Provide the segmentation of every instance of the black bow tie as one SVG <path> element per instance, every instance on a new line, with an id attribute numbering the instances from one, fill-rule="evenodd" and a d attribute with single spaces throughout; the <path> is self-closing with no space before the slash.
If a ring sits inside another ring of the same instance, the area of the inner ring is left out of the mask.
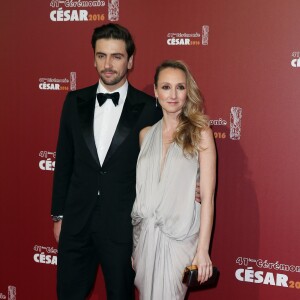
<path id="1" fill-rule="evenodd" d="M 98 93 L 97 95 L 97 99 L 100 106 L 102 106 L 105 102 L 107 99 L 111 99 L 113 102 L 115 106 L 117 106 L 119 101 L 119 96 L 120 96 L 119 92 L 114 92 L 116 93 Z"/>

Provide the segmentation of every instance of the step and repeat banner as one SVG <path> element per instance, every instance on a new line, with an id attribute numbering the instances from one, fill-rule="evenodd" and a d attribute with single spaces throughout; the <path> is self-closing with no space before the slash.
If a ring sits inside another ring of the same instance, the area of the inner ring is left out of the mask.
<path id="1" fill-rule="evenodd" d="M 299 137 L 300 93 L 300 51 L 299 0 L 244 0 L 139 1 L 135 0 L 64 0 L 24 1 L 5 1 L 1 5 L 1 110 L 1 153 L 1 194 L 0 298 L 13 300 L 56 299 L 56 283 L 57 245 L 53 236 L 50 214 L 52 182 L 56 156 L 56 145 L 61 108 L 67 92 L 96 83 L 98 79 L 93 63 L 93 52 L 90 41 L 93 29 L 107 22 L 121 23 L 132 32 L 137 48 L 133 69 L 129 75 L 129 81 L 136 87 L 153 95 L 153 77 L 156 66 L 164 59 L 182 59 L 189 65 L 204 96 L 207 113 L 210 117 L 218 152 L 218 182 L 216 198 L 216 217 L 213 234 L 211 255 L 213 263 L 221 270 L 217 287 L 198 291 L 190 291 L 188 300 L 205 299 L 233 300 L 300 299 L 300 282 L 299 199 L 300 141 Z M 91 299 L 105 299 L 105 290 L 100 269 Z"/>

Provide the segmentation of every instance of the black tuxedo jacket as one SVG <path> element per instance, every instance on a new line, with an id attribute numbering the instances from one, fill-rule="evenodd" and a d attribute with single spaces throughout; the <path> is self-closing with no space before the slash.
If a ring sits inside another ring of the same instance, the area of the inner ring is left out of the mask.
<path id="1" fill-rule="evenodd" d="M 98 225 L 98 231 L 106 238 L 122 242 L 128 242 L 132 240 L 131 210 L 135 198 L 136 164 L 139 151 L 139 133 L 141 129 L 157 122 L 162 116 L 161 109 L 156 107 L 154 99 L 129 85 L 127 96 L 117 128 L 104 162 L 101 167 L 98 157 L 93 132 L 93 124 L 96 94 L 98 84 L 89 87 L 68 93 L 63 107 L 56 156 L 56 163 L 54 175 L 52 206 L 51 215 L 64 215 L 62 230 L 63 234 L 77 235 L 85 231 L 90 225 L 95 206 L 100 207 Z M 100 191 L 100 195 L 98 199 L 98 191 Z"/>

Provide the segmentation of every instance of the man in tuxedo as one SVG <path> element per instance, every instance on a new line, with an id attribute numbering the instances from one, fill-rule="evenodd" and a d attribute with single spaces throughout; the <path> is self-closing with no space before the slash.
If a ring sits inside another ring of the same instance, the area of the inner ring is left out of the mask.
<path id="1" fill-rule="evenodd" d="M 134 290 L 133 286 L 134 274 L 131 265 L 132 239 L 131 211 L 135 196 L 136 163 L 139 151 L 139 133 L 141 129 L 157 122 L 162 116 L 160 108 L 156 107 L 154 99 L 131 86 L 127 80 L 127 72 L 132 68 L 135 46 L 131 36 L 127 29 L 117 24 L 107 24 L 95 29 L 92 38 L 92 44 L 94 51 L 94 64 L 99 76 L 99 82 L 92 86 L 68 93 L 62 111 L 57 148 L 56 166 L 54 176 L 52 207 L 51 213 L 54 224 L 54 234 L 58 244 L 58 260 L 57 287 L 58 299 L 83 300 L 89 295 L 95 281 L 98 266 L 101 265 L 104 276 L 108 300 L 119 300 L 134 299 Z"/>

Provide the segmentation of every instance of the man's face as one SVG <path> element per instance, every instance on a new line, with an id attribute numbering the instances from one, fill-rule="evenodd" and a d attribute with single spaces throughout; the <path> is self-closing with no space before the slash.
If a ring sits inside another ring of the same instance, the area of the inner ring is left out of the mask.
<path id="1" fill-rule="evenodd" d="M 96 68 L 102 83 L 107 90 L 112 91 L 116 90 L 124 84 L 126 80 L 127 70 L 132 68 L 133 62 L 133 55 L 128 60 L 128 55 L 126 51 L 126 46 L 124 40 L 108 39 L 100 39 L 96 41 L 95 50 L 95 59 L 94 64 Z"/>

